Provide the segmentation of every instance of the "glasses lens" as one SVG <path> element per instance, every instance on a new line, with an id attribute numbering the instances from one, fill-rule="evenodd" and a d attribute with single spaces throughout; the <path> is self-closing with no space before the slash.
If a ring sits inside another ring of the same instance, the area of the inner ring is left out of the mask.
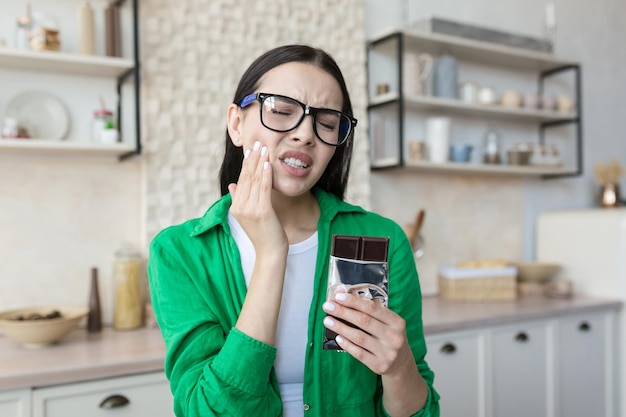
<path id="1" fill-rule="evenodd" d="M 296 127 L 302 118 L 304 113 L 304 110 L 298 102 L 290 98 L 277 96 L 269 96 L 264 99 L 261 114 L 261 121 L 269 128 L 278 131 L 288 131 Z"/>
<path id="2" fill-rule="evenodd" d="M 315 120 L 316 132 L 320 138 L 320 139 L 329 144 L 334 145 L 341 144 L 347 137 L 350 131 L 350 121 L 346 116 L 339 112 L 330 110 L 321 110 L 316 115 Z"/>

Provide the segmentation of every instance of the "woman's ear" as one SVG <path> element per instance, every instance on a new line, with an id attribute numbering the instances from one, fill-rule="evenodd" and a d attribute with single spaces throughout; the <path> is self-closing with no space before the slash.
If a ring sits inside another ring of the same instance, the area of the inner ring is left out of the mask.
<path id="1" fill-rule="evenodd" d="M 243 120 L 243 115 L 240 107 L 235 104 L 230 104 L 227 110 L 227 127 L 229 135 L 234 146 L 239 147 L 243 145 L 241 128 Z"/>

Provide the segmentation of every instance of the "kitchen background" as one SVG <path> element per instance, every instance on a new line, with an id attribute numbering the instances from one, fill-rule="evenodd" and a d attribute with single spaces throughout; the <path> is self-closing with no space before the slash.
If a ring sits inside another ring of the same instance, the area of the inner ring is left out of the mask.
<path id="1" fill-rule="evenodd" d="M 202 214 L 219 195 L 217 180 L 223 143 L 225 111 L 241 73 L 258 54 L 276 45 L 291 42 L 311 43 L 326 49 L 336 57 L 348 82 L 359 124 L 348 199 L 405 224 L 412 222 L 419 207 L 427 210 L 423 231 L 427 253 L 417 262 L 425 292 L 434 293 L 436 266 L 473 258 L 534 259 L 536 217 L 545 210 L 596 206 L 598 188 L 591 171 L 592 165 L 617 158 L 626 163 L 626 82 L 626 53 L 621 40 L 625 38 L 626 3 L 620 0 L 563 0 L 555 1 L 557 26 L 554 55 L 581 62 L 583 78 L 584 174 L 574 179 L 546 180 L 369 170 L 366 104 L 366 40 L 383 30 L 434 16 L 536 37 L 544 37 L 546 2 L 542 0 L 406 1 L 342 0 L 302 1 L 286 0 L 229 2 L 222 0 L 192 0 L 174 3 L 163 0 L 145 0 L 140 3 L 142 136 L 143 156 L 118 163 L 114 158 L 35 155 L 0 153 L 0 309 L 46 303 L 85 303 L 91 266 L 100 268 L 105 321 L 110 321 L 112 308 L 111 269 L 114 251 L 126 240 L 146 253 L 149 241 L 161 228 Z M 62 99 L 72 115 L 71 141 L 83 139 L 99 94 L 109 103 L 114 101 L 112 86 L 95 78 L 77 76 L 70 79 L 36 72 L 28 73 L 2 69 L 0 73 L 0 110 L 18 91 L 44 90 Z M 61 27 L 62 50 L 76 53 L 78 46 L 74 0 L 31 1 L 33 8 L 55 17 Z M 0 38 L 12 43 L 16 16 L 23 14 L 25 1 L 5 0 L 0 10 Z M 98 19 L 106 2 L 92 1 Z M 128 38 L 123 47 L 126 56 L 131 56 Z M 130 35 L 128 18 L 122 28 Z M 97 38 L 98 51 L 102 52 L 102 38 Z"/>

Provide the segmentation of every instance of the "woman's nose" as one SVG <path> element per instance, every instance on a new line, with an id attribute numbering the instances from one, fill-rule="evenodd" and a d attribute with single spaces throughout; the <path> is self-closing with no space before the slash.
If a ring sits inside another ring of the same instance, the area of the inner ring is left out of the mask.
<path id="1" fill-rule="evenodd" d="M 304 142 L 308 145 L 315 144 L 316 140 L 316 135 L 314 129 L 314 119 L 313 115 L 305 115 L 305 116 L 301 122 L 292 132 L 292 138 L 296 140 Z"/>

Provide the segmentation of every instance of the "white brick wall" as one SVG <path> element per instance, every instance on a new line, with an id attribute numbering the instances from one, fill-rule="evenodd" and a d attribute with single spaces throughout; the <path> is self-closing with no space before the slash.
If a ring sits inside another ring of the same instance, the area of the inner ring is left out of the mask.
<path id="1" fill-rule="evenodd" d="M 148 0 L 141 3 L 143 137 L 147 165 L 146 228 L 148 241 L 162 228 L 202 214 L 220 196 L 218 175 L 223 153 L 226 109 L 231 100 L 240 76 L 254 58 L 269 49 L 286 43 L 305 43 L 323 48 L 335 57 L 346 78 L 358 124 L 347 200 L 368 207 L 370 194 L 367 138 L 364 12 L 361 0 L 246 0 L 242 1 L 210 0 L 185 0 L 173 2 L 164 0 Z"/>

